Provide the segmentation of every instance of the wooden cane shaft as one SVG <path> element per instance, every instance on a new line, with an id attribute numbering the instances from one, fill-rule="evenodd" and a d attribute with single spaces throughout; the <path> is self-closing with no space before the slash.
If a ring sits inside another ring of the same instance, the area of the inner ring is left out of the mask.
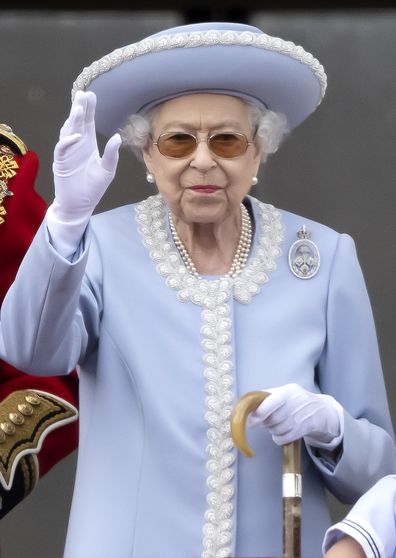
<path id="1" fill-rule="evenodd" d="M 283 472 L 282 479 L 283 501 L 283 558 L 301 558 L 301 493 L 302 489 L 301 466 L 301 441 L 297 440 L 283 446 Z"/>
<path id="2" fill-rule="evenodd" d="M 283 445 L 283 474 L 301 474 L 301 443 L 299 439 L 297 441 Z"/>
<path id="3" fill-rule="evenodd" d="M 283 455 L 282 497 L 283 503 L 283 558 L 301 558 L 301 489 L 302 485 L 301 470 L 301 440 L 297 440 L 291 443 L 285 444 L 282 449 Z M 267 392 L 253 391 L 247 393 L 239 399 L 233 410 L 231 418 L 231 433 L 235 445 L 241 452 L 250 457 L 255 456 L 247 441 L 245 428 L 248 415 L 255 410 L 271 394 Z"/>
<path id="4" fill-rule="evenodd" d="M 301 558 L 301 497 L 283 497 L 283 558 Z"/>

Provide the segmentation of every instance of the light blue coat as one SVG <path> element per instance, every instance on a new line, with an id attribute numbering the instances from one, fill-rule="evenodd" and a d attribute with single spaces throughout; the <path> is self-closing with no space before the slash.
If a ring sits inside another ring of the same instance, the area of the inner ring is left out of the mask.
<path id="1" fill-rule="evenodd" d="M 80 386 L 80 442 L 76 481 L 65 553 L 65 558 L 186 558 L 282 556 L 281 450 L 262 427 L 248 431 L 249 442 L 257 455 L 251 459 L 235 453 L 229 433 L 229 415 L 235 400 L 246 392 L 296 382 L 308 390 L 331 394 L 345 409 L 345 433 L 341 455 L 336 464 L 310 447 L 303 450 L 302 558 L 319 558 L 324 533 L 330 523 L 324 487 L 346 502 L 352 502 L 382 476 L 396 471 L 394 442 L 371 308 L 352 239 L 327 227 L 250 199 L 256 226 L 253 249 L 246 268 L 237 280 L 214 278 L 195 279 L 188 275 L 172 242 L 164 204 L 158 195 L 135 206 L 128 205 L 94 217 L 79 250 L 71 262 L 58 255 L 49 242 L 46 227 L 42 226 L 24 260 L 16 280 L 3 304 L 0 353 L 18 368 L 33 374 L 51 374 L 62 369 L 65 374 L 79 364 Z M 310 279 L 298 279 L 289 268 L 288 251 L 304 223 L 321 253 L 320 271 Z"/>

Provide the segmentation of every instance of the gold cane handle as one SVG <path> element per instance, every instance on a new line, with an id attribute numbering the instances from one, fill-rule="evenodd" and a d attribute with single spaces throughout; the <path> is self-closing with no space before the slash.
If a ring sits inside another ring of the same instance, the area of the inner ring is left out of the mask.
<path id="1" fill-rule="evenodd" d="M 231 416 L 231 434 L 235 445 L 241 452 L 247 456 L 252 457 L 254 456 L 254 452 L 250 447 L 247 441 L 245 429 L 246 429 L 246 422 L 249 414 L 256 410 L 259 406 L 270 394 L 270 393 L 262 391 L 251 391 L 242 396 L 234 407 Z"/>
<path id="2" fill-rule="evenodd" d="M 301 471 L 301 439 L 296 441 L 283 445 L 283 464 L 282 487 L 283 511 L 283 558 L 301 558 L 301 490 L 302 486 Z M 244 454 L 250 457 L 254 456 L 254 452 L 248 444 L 245 431 L 247 418 L 249 414 L 256 410 L 259 406 L 271 393 L 263 391 L 251 391 L 242 396 L 237 402 L 233 409 L 231 417 L 231 433 L 235 446 Z"/>

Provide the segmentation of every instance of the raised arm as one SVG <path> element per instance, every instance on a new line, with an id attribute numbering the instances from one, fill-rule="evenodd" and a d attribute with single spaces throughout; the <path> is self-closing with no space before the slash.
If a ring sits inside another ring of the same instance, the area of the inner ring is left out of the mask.
<path id="1" fill-rule="evenodd" d="M 93 211 L 114 178 L 118 162 L 118 152 L 121 141 L 120 135 L 116 134 L 110 138 L 104 149 L 103 156 L 100 156 L 97 143 L 95 125 L 95 116 L 96 96 L 91 92 L 86 93 L 79 91 L 76 95 L 68 118 L 61 129 L 59 140 L 55 148 L 53 168 L 55 191 L 55 198 L 48 210 L 46 219 L 52 242 L 59 253 L 67 258 L 76 251 Z"/>
<path id="2" fill-rule="evenodd" d="M 66 377 L 32 377 L 0 360 L 0 519 L 32 491 L 38 481 L 55 465 L 77 447 L 78 437 L 78 378 L 75 371 Z M 34 189 L 38 166 L 38 158 L 35 152 L 28 150 L 20 138 L 6 125 L 0 125 L 1 188 L 0 195 L 0 250 L 1 256 L 0 303 L 13 281 L 21 261 L 44 217 L 47 206 L 44 200 Z"/>
<path id="3" fill-rule="evenodd" d="M 79 92 L 74 99 L 69 116 L 61 130 L 59 140 L 55 148 L 53 168 L 54 173 L 55 197 L 47 212 L 45 221 L 36 236 L 21 265 L 16 278 L 4 301 L 1 313 L 3 342 L 0 348 L 6 360 L 16 367 L 33 374 L 43 375 L 66 374 L 76 366 L 97 330 L 100 303 L 88 285 L 83 284 L 89 240 L 85 234 L 89 220 L 97 204 L 113 179 L 116 171 L 121 138 L 117 133 L 108 141 L 101 158 L 98 150 L 94 120 L 96 99 L 95 94 Z M 84 307 L 85 313 L 78 310 L 80 304 Z"/>

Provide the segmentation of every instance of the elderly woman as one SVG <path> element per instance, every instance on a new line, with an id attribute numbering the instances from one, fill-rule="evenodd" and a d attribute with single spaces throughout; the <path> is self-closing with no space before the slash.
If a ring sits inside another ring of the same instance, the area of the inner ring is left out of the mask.
<path id="1" fill-rule="evenodd" d="M 280 555 L 282 544 L 281 479 L 281 447 L 284 442 L 304 438 L 302 557 L 317 558 L 329 520 L 325 487 L 344 501 L 353 502 L 380 477 L 395 471 L 394 443 L 371 309 L 352 239 L 315 222 L 277 209 L 248 195 L 262 160 L 276 150 L 284 133 L 300 124 L 321 103 L 327 80 L 321 64 L 299 46 L 267 36 L 255 27 L 229 23 L 206 23 L 170 29 L 119 50 L 85 68 L 74 85 L 72 110 L 60 133 L 54 160 L 55 198 L 3 304 L 1 349 L 7 359 L 31 374 L 67 373 L 78 364 L 80 381 L 80 443 L 76 483 L 65 553 L 66 558 L 214 558 Z M 90 217 L 116 172 L 121 130 L 127 144 L 141 151 L 149 180 L 160 192 L 138 203 Z M 230 433 L 230 413 L 240 394 L 266 388 L 274 391 L 249 419 L 264 426 L 248 430 L 257 456 L 252 460 L 236 453 Z M 101 158 L 96 145 L 96 130 L 109 138 Z"/>

